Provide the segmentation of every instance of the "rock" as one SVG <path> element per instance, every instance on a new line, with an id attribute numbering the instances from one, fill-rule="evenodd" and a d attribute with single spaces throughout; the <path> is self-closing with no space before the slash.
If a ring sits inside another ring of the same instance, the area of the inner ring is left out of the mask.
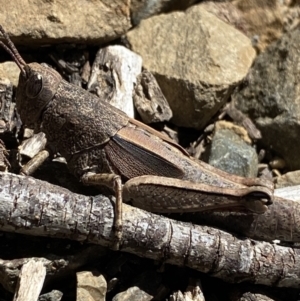
<path id="1" fill-rule="evenodd" d="M 143 290 L 136 286 L 134 286 L 127 289 L 127 290 L 117 294 L 113 299 L 113 301 L 148 301 L 153 300 L 153 296 L 149 294 Z"/>
<path id="2" fill-rule="evenodd" d="M 205 301 L 205 298 L 202 291 L 202 287 L 201 283 L 199 279 L 198 280 L 194 279 L 190 279 L 189 281 L 190 283 L 185 292 L 183 293 L 180 291 L 175 292 L 170 296 L 169 301 Z"/>
<path id="3" fill-rule="evenodd" d="M 96 91 L 97 95 L 103 100 L 108 102 L 126 113 L 129 117 L 134 118 L 133 91 L 135 85 L 137 81 L 137 76 L 142 72 L 142 58 L 125 47 L 116 45 L 117 46 L 110 46 L 100 49 L 93 64 L 90 78 L 88 84 L 88 90 Z"/>
<path id="4" fill-rule="evenodd" d="M 220 19 L 224 22 L 229 24 L 233 26 L 237 29 L 241 31 L 245 34 L 247 34 L 248 25 L 246 21 L 242 11 L 235 5 L 235 2 L 223 1 L 225 2 L 213 1 L 205 1 L 200 4 L 204 9 L 218 17 Z"/>
<path id="5" fill-rule="evenodd" d="M 229 300 L 234 301 L 275 301 L 277 298 L 272 297 L 274 298 L 269 297 L 267 293 L 263 292 L 263 294 L 255 292 L 245 292 L 240 289 L 240 290 L 237 289 L 230 292 L 231 296 L 230 295 Z"/>
<path id="6" fill-rule="evenodd" d="M 245 177 L 256 177 L 258 169 L 258 161 L 257 156 L 255 150 L 251 146 L 246 143 L 237 135 L 232 131 L 228 129 L 220 129 L 215 132 L 212 140 L 210 156 L 209 157 L 209 164 L 229 173 Z"/>
<path id="7" fill-rule="evenodd" d="M 264 51 L 266 47 L 276 40 L 281 37 L 284 32 L 291 31 L 299 25 L 299 20 L 300 10 L 299 5 L 295 5 L 290 1 L 284 1 L 270 0 L 266 1 L 256 0 L 247 1 L 243 0 L 230 1 L 219 2 L 211 1 L 202 2 L 201 4 L 205 9 L 218 17 L 225 22 L 232 25 L 236 28 L 240 30 L 250 38 L 256 49 L 260 52 Z"/>
<path id="8" fill-rule="evenodd" d="M 77 295 L 76 300 L 79 301 L 105 301 L 106 296 L 107 284 L 105 278 L 102 276 L 104 275 L 94 276 L 92 272 L 86 271 L 82 271 L 84 272 L 79 272 L 75 275 L 77 275 Z"/>
<path id="9" fill-rule="evenodd" d="M 292 200 L 298 202 L 300 202 L 300 185 L 295 185 L 297 186 L 290 186 L 282 188 L 279 188 L 275 189 L 274 194 L 275 196 L 287 199 L 288 200 Z"/>
<path id="10" fill-rule="evenodd" d="M 16 87 L 18 85 L 20 70 L 16 64 L 16 63 L 9 61 L 0 64 L 0 78 L 5 78 L 9 79 L 12 84 Z"/>
<path id="11" fill-rule="evenodd" d="M 161 283 L 162 279 L 160 274 L 153 271 L 146 271 L 138 276 L 133 282 L 133 286 L 122 292 L 113 297 L 113 301 L 141 301 L 160 300 L 165 300 L 166 289 Z"/>
<path id="12" fill-rule="evenodd" d="M 284 188 L 284 187 L 300 185 L 300 170 L 296 170 L 298 171 L 289 172 L 277 178 L 276 183 L 276 188 Z"/>
<path id="13" fill-rule="evenodd" d="M 0 20 L 0 24 L 5 25 L 5 29 L 17 44 L 39 44 L 69 42 L 80 43 L 104 43 L 110 41 L 119 37 L 127 31 L 131 26 L 129 15 L 129 0 L 95 1 L 84 0 L 79 3 L 76 1 L 65 1 L 61 0 L 53 1 L 39 1 L 38 4 L 33 0 L 24 1 L 20 6 L 20 2 L 0 0 L 1 9 Z M 9 12 L 9 16 L 5 12 Z"/>
<path id="14" fill-rule="evenodd" d="M 300 60 L 299 48 L 300 40 L 300 29 L 286 34 L 277 42 L 273 44 L 262 54 L 258 56 L 245 82 L 233 96 L 234 103 L 236 107 L 248 115 L 261 132 L 263 138 L 261 142 L 265 148 L 273 151 L 286 161 L 288 169 L 293 170 L 300 169 L 300 164 L 299 147 L 295 140 L 300 136 L 300 96 L 299 92 L 300 86 L 300 72 L 299 68 Z"/>
<path id="15" fill-rule="evenodd" d="M 144 67 L 153 73 L 173 112 L 172 122 L 179 126 L 192 127 L 198 129 L 202 129 L 227 100 L 232 90 L 246 75 L 255 56 L 255 51 L 252 47 L 250 40 L 241 33 L 198 6 L 193 6 L 185 12 L 177 12 L 153 17 L 142 21 L 139 26 L 127 34 L 127 38 L 133 50 L 142 56 Z"/>
<path id="16" fill-rule="evenodd" d="M 233 1 L 234 6 L 240 11 L 244 21 L 243 31 L 252 40 L 254 45 L 259 52 L 264 51 L 267 46 L 274 41 L 281 37 L 284 32 L 290 31 L 297 27 L 299 23 L 299 16 L 300 12 L 299 5 L 295 5 L 292 1 L 284 1 L 270 0 L 266 1 L 256 0 L 247 1 L 243 0 Z"/>
<path id="17" fill-rule="evenodd" d="M 231 122 L 223 120 L 221 120 L 215 123 L 214 131 L 218 131 L 222 129 L 226 129 L 230 130 L 240 137 L 242 140 L 248 144 L 251 144 L 252 142 L 249 136 L 249 134 L 245 128 L 245 127 L 237 125 Z"/>
<path id="18" fill-rule="evenodd" d="M 47 54 L 52 60 L 55 63 L 56 67 L 67 81 L 82 88 L 84 79 L 81 76 L 81 71 L 85 73 L 84 67 L 89 61 L 89 53 L 86 49 L 86 45 L 67 44 L 63 44 L 56 47 L 55 51 L 50 50 Z M 82 75 L 87 76 L 86 73 Z"/>
<path id="19" fill-rule="evenodd" d="M 150 0 L 131 0 L 131 9 L 132 23 L 135 25 L 139 24 L 141 20 L 160 13 L 164 12 L 168 12 L 176 10 L 185 10 L 194 3 L 198 0 L 184 0 L 186 1 L 178 0 L 154 0 L 156 1 Z"/>
<path id="20" fill-rule="evenodd" d="M 57 290 L 53 290 L 50 292 L 39 296 L 38 301 L 60 301 L 63 296 L 63 293 Z"/>
<path id="21" fill-rule="evenodd" d="M 137 110 L 143 122 L 147 124 L 152 123 L 158 122 L 169 121 L 172 116 L 172 112 L 169 105 L 164 96 L 154 76 L 150 72 L 145 69 L 139 76 L 137 85 L 135 88 L 134 99 L 133 97 L 135 107 Z"/>

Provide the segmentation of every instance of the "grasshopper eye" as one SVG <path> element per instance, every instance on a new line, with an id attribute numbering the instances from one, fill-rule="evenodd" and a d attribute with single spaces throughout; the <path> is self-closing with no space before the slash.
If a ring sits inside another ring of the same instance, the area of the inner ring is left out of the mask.
<path id="1" fill-rule="evenodd" d="M 33 73 L 29 78 L 26 84 L 26 95 L 30 98 L 35 98 L 39 95 L 43 88 L 43 78 L 41 74 L 39 73 Z"/>

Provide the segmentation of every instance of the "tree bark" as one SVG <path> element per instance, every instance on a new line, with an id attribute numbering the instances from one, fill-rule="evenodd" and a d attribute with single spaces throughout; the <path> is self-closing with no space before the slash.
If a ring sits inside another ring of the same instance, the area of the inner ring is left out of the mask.
<path id="1" fill-rule="evenodd" d="M 206 226 L 199 226 L 176 221 L 123 204 L 123 234 L 119 250 L 180 266 L 186 266 L 230 282 L 239 282 L 248 281 L 254 283 L 282 287 L 300 287 L 300 250 L 247 239 L 239 239 L 229 233 Z M 98 244 L 109 247 L 113 245 L 114 234 L 112 229 L 114 216 L 113 197 L 109 198 L 101 195 L 94 197 L 89 197 L 72 193 L 66 189 L 32 178 L 19 176 L 7 173 L 0 173 L 1 192 L 0 197 L 0 230 L 34 235 L 66 238 Z"/>

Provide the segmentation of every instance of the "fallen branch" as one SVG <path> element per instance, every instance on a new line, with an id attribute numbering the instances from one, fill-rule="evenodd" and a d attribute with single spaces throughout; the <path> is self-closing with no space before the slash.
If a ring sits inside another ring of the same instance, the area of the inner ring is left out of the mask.
<path id="1" fill-rule="evenodd" d="M 249 281 L 253 283 L 282 287 L 300 287 L 300 254 L 299 250 L 247 239 L 241 240 L 226 232 L 205 226 L 199 226 L 176 221 L 123 204 L 123 235 L 119 250 L 172 264 L 189 267 L 230 282 L 238 282 Z M 112 246 L 114 237 L 112 229 L 114 215 L 113 204 L 113 197 L 109 198 L 101 195 L 94 197 L 89 197 L 75 194 L 63 188 L 31 178 L 7 173 L 0 173 L 0 230 L 39 236 L 46 236 L 66 238 L 98 244 L 105 246 Z"/>

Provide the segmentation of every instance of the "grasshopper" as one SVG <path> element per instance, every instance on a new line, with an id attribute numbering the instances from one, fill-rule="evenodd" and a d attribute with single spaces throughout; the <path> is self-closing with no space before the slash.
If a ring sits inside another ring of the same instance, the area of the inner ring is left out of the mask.
<path id="1" fill-rule="evenodd" d="M 66 159 L 70 171 L 86 185 L 104 185 L 112 189 L 116 196 L 115 219 L 115 235 L 120 241 L 122 220 L 122 200 L 130 201 L 142 208 L 156 212 L 174 212 L 216 210 L 246 210 L 256 213 L 263 213 L 272 202 L 273 190 L 273 184 L 268 181 L 256 178 L 245 178 L 229 174 L 193 158 L 181 147 L 160 133 L 140 122 L 127 116 L 126 114 L 83 89 L 73 85 L 64 80 L 58 72 L 44 64 L 32 63 L 26 64 L 18 52 L 4 29 L 0 25 L 0 30 L 7 43 L 0 42 L 2 47 L 10 54 L 20 69 L 19 83 L 17 88 L 16 97 L 17 110 L 23 123 L 28 126 L 32 125 L 46 134 L 49 147 L 52 152 L 58 152 Z M 34 157 L 22 171 L 26 174 L 31 173 L 38 165 Z"/>

